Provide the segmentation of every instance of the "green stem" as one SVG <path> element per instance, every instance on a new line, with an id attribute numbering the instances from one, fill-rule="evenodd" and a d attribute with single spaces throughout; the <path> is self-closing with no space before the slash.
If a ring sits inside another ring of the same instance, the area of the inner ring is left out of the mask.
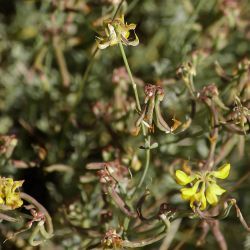
<path id="1" fill-rule="evenodd" d="M 136 105 L 138 110 L 140 111 L 142 110 L 140 104 L 137 88 L 137 86 L 135 82 L 129 65 L 128 62 L 123 46 L 121 42 L 119 42 L 119 45 L 120 49 L 123 59 L 124 63 L 130 78 L 133 88 L 136 101 Z M 149 147 L 147 150 L 146 148 L 146 162 L 145 166 L 144 171 L 138 185 L 138 187 L 139 189 L 142 185 L 144 181 L 148 171 L 150 160 L 150 149 Z M 145 137 L 145 141 L 150 148 L 150 134 L 146 138 L 146 135 L 147 133 L 144 124 L 142 124 L 142 128 L 144 137 Z"/>
<path id="2" fill-rule="evenodd" d="M 87 80 L 90 72 L 92 68 L 95 61 L 95 59 L 96 55 L 99 50 L 99 49 L 96 45 L 96 47 L 93 52 L 91 56 L 91 58 L 89 62 L 83 75 L 82 82 L 81 80 L 79 88 L 77 98 L 75 105 L 75 107 L 78 105 L 81 100 L 83 93 L 82 93 Z M 113 16 L 112 20 L 114 20 L 119 12 L 120 9 L 124 0 L 122 0 L 118 6 L 116 10 L 114 15 Z"/>
<path id="3" fill-rule="evenodd" d="M 137 87 L 137 86 L 134 80 L 129 66 L 125 52 L 123 46 L 121 42 L 119 42 L 119 45 L 120 49 L 123 59 L 124 63 L 130 78 L 133 88 L 136 101 L 136 105 L 138 110 L 141 111 L 141 108 L 138 94 Z"/>
<path id="4" fill-rule="evenodd" d="M 144 181 L 148 171 L 150 162 L 150 148 L 148 149 L 146 149 L 146 162 L 145 166 L 144 171 L 140 180 L 139 185 L 138 183 L 138 188 L 142 188 L 141 187 Z M 150 135 L 149 134 L 147 139 L 148 141 L 150 146 Z"/>
<path id="5" fill-rule="evenodd" d="M 46 220 L 45 222 L 47 226 L 47 228 L 48 234 L 53 235 L 53 226 L 52 219 L 48 212 L 39 202 L 29 195 L 23 192 L 21 192 L 20 195 L 21 199 L 22 199 L 35 206 L 38 210 L 44 214 Z"/>
<path id="6" fill-rule="evenodd" d="M 164 214 L 160 216 L 161 219 L 165 225 L 166 228 L 165 228 L 164 232 L 163 232 L 156 236 L 152 238 L 135 242 L 132 242 L 128 240 L 124 240 L 122 244 L 123 247 L 132 248 L 140 248 L 154 243 L 158 241 L 159 241 L 165 237 L 166 237 L 170 227 L 170 222 L 168 218 L 164 215 Z"/>

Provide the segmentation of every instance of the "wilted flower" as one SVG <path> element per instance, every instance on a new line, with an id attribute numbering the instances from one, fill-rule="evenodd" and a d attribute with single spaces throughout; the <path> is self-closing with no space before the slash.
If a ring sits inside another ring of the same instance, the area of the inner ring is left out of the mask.
<path id="1" fill-rule="evenodd" d="M 105 235 L 102 241 L 102 246 L 103 244 L 104 249 L 110 248 L 111 249 L 120 249 L 120 248 L 122 245 L 122 240 L 121 236 L 116 233 L 116 230 L 112 229 L 109 229 L 105 234 Z"/>
<path id="2" fill-rule="evenodd" d="M 154 131 L 154 128 L 153 123 L 160 130 L 166 133 L 171 133 L 175 131 L 181 124 L 182 123 L 174 118 L 172 119 L 173 123 L 170 127 L 167 122 L 164 119 L 161 112 L 160 104 L 163 100 L 165 95 L 162 87 L 150 84 L 146 84 L 144 90 L 145 94 L 144 107 L 140 116 L 137 120 L 136 123 L 136 131 L 133 133 L 136 135 L 140 132 L 140 127 L 142 123 L 148 127 L 150 131 Z"/>
<path id="3" fill-rule="evenodd" d="M 115 18 L 114 20 L 110 19 L 108 19 L 104 21 L 105 31 L 105 36 L 103 37 L 97 37 L 97 45 L 99 49 L 104 49 L 108 47 L 108 46 L 112 46 L 116 45 L 120 42 L 121 42 L 126 45 L 136 46 L 140 43 L 139 42 L 138 36 L 134 32 L 134 36 L 131 40 L 131 31 L 135 31 L 136 25 L 137 24 L 129 24 L 125 23 L 124 19 L 124 15 L 123 15 L 119 18 Z"/>
<path id="4" fill-rule="evenodd" d="M 194 95 L 195 91 L 195 88 L 193 82 L 193 77 L 196 76 L 196 69 L 194 64 L 190 62 L 186 62 L 179 66 L 176 72 L 177 77 L 178 77 L 183 80 L 188 89 L 193 96 L 196 96 Z"/>
<path id="5" fill-rule="evenodd" d="M 248 109 L 248 107 L 242 105 L 241 100 L 236 95 L 235 100 L 235 106 L 231 112 L 227 115 L 227 122 L 229 122 L 233 123 L 237 125 L 239 124 L 242 129 L 246 135 L 245 124 L 250 122 L 250 109 Z"/>
<path id="6" fill-rule="evenodd" d="M 216 182 L 216 178 L 223 179 L 227 178 L 229 174 L 230 170 L 230 164 L 227 163 L 222 166 L 216 171 L 196 172 L 192 173 L 189 175 L 184 172 L 178 169 L 175 174 L 177 183 L 183 186 L 189 185 L 190 183 L 191 187 L 183 188 L 180 190 L 182 199 L 190 201 L 190 207 L 194 210 L 197 206 L 201 210 L 205 210 L 207 206 L 207 201 L 211 205 L 216 205 L 218 202 L 218 196 L 222 195 L 226 190 L 220 187 Z"/>
<path id="7" fill-rule="evenodd" d="M 23 202 L 20 197 L 20 196 L 19 192 L 16 192 L 16 189 L 22 186 L 22 185 L 24 181 L 15 181 L 11 178 L 0 177 L 0 205 L 4 205 L 8 207 L 8 208 L 15 209 L 21 206 L 22 206 Z"/>

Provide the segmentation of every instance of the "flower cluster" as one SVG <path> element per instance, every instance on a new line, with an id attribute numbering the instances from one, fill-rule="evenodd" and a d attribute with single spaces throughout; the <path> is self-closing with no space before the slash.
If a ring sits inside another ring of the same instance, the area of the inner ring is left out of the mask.
<path id="1" fill-rule="evenodd" d="M 119 18 L 115 18 L 114 20 L 110 19 L 108 19 L 104 21 L 105 31 L 105 36 L 101 37 L 97 37 L 97 45 L 99 49 L 104 49 L 108 47 L 108 46 L 112 46 L 116 45 L 120 42 L 121 42 L 126 45 L 136 46 L 139 44 L 139 40 L 138 36 L 134 33 L 134 35 L 131 39 L 131 31 L 135 30 L 136 26 L 136 24 L 129 24 L 125 23 L 124 19 L 124 15 L 123 15 Z"/>
<path id="2" fill-rule="evenodd" d="M 201 210 L 205 210 L 207 206 L 207 201 L 211 205 L 216 205 L 218 202 L 218 196 L 222 195 L 226 190 L 220 187 L 216 182 L 215 178 L 224 179 L 228 177 L 230 170 L 230 164 L 227 163 L 222 166 L 216 171 L 194 172 L 189 175 L 184 172 L 178 169 L 175 174 L 177 183 L 183 186 L 189 185 L 192 187 L 186 187 L 181 189 L 181 193 L 182 199 L 190 201 L 190 206 L 193 210 L 198 207 Z"/>
<path id="3" fill-rule="evenodd" d="M 23 202 L 20 197 L 20 196 L 19 192 L 16 192 L 16 189 L 22 186 L 22 185 L 24 181 L 15 181 L 11 178 L 0 177 L 0 205 L 4 205 L 7 206 L 8 209 L 15 209 L 22 206 Z"/>
<path id="4" fill-rule="evenodd" d="M 156 127 L 160 130 L 166 133 L 171 133 L 175 131 L 181 124 L 182 123 L 174 118 L 172 119 L 173 123 L 171 127 L 164 119 L 161 112 L 160 104 L 163 100 L 165 95 L 163 88 L 160 86 L 150 84 L 146 84 L 144 88 L 145 95 L 144 106 L 140 116 L 137 120 L 136 123 L 136 129 L 134 133 L 136 135 L 139 133 L 140 129 L 142 123 L 148 127 L 150 131 L 154 132 L 153 122 Z"/>
<path id="5" fill-rule="evenodd" d="M 121 249 L 122 244 L 122 240 L 121 236 L 116 233 L 116 230 L 113 229 L 109 229 L 105 234 L 105 235 L 102 241 L 102 245 L 104 249 Z"/>

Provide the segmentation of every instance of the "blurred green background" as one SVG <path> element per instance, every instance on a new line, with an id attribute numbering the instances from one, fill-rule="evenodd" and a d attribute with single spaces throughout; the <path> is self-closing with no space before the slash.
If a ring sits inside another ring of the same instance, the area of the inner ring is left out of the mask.
<path id="1" fill-rule="evenodd" d="M 114 84 L 112 77 L 114 69 L 124 66 L 117 45 L 98 52 L 94 60 L 86 81 L 84 81 L 84 73 L 90 62 L 95 43 L 95 38 L 105 17 L 111 17 L 117 6 L 116 1 L 94 0 L 50 0 L 0 0 L 0 135 L 16 135 L 18 143 L 11 157 L 1 156 L 0 176 L 13 176 L 17 179 L 25 179 L 23 190 L 34 197 L 48 209 L 54 221 L 55 236 L 39 249 L 85 249 L 100 241 L 105 230 L 105 225 L 97 226 L 103 204 L 100 185 L 96 179 L 86 184 L 86 164 L 94 161 L 113 160 L 117 154 L 130 160 L 128 166 L 134 157 L 138 157 L 131 169 L 136 179 L 142 173 L 138 171 L 144 160 L 144 152 L 138 148 L 142 143 L 142 138 L 130 136 L 129 129 L 136 118 L 133 95 L 129 82 L 124 86 Z M 138 78 L 139 94 L 143 102 L 143 82 L 160 84 L 164 87 L 166 95 L 163 107 L 164 112 L 183 120 L 190 111 L 188 95 L 181 94 L 185 91 L 184 83 L 175 76 L 177 67 L 198 55 L 197 74 L 194 81 L 197 89 L 214 82 L 217 86 L 225 103 L 231 101 L 227 90 L 239 83 L 223 81 L 216 71 L 215 63 L 217 60 L 229 76 L 233 74 L 239 62 L 250 55 L 250 0 L 229 1 L 179 0 L 129 0 L 124 2 L 121 11 L 126 13 L 127 23 L 137 23 L 136 32 L 140 40 L 139 46 L 125 48 L 133 74 Z M 177 197 L 177 187 L 170 175 L 167 167 L 176 157 L 193 161 L 205 158 L 208 148 L 207 138 L 209 131 L 208 113 L 204 107 L 199 108 L 192 126 L 185 136 L 180 135 L 167 137 L 158 132 L 153 135 L 153 140 L 159 143 L 158 149 L 152 151 L 151 169 L 147 182 L 155 200 L 166 197 L 175 205 L 188 206 Z M 231 153 L 226 158 L 233 165 L 229 180 L 226 184 L 227 188 L 233 187 L 238 180 L 250 171 L 249 134 L 244 137 L 246 141 L 239 136 Z M 228 243 L 229 249 L 250 249 L 250 237 L 237 219 L 234 210 L 227 219 L 221 223 L 222 231 Z M 237 199 L 246 221 L 250 222 L 250 183 L 249 177 L 234 191 L 229 195 Z M 2 245 L 2 249 L 30 249 L 27 243 L 28 231 Z M 173 249 L 196 222 L 185 218 L 173 244 Z M 8 231 L 20 228 L 22 224 L 0 223 L 0 242 L 4 240 Z M 181 249 L 197 249 L 196 241 L 200 233 L 199 227 Z M 219 249 L 210 232 L 202 249 Z M 245 97 L 249 102 L 250 90 L 249 70 L 243 80 L 248 82 Z M 101 234 L 94 237 L 84 228 L 93 228 Z M 226 136 L 222 131 L 221 140 L 217 147 L 218 153 Z M 159 249 L 161 243 L 150 246 L 144 249 Z M 196 136 L 192 136 L 194 131 L 203 131 Z M 112 220 L 111 225 L 116 226 L 118 220 Z M 98 101 L 100 105 L 95 112 L 94 107 Z M 96 175 L 91 171 L 90 178 Z"/>

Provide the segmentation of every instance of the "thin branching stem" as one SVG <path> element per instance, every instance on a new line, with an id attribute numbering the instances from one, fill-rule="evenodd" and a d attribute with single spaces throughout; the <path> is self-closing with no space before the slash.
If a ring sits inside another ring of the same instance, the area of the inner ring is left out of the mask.
<path id="1" fill-rule="evenodd" d="M 120 49 L 123 59 L 124 63 L 130 78 L 133 88 L 136 101 L 136 105 L 138 110 L 141 111 L 141 107 L 139 99 L 138 91 L 137 90 L 137 86 L 134 80 L 129 64 L 124 50 L 123 46 L 121 42 L 119 42 L 119 45 Z M 150 141 L 151 139 L 149 133 L 146 138 L 147 131 L 143 123 L 142 126 L 143 134 L 145 137 L 145 145 L 146 143 L 149 147 L 146 150 L 146 161 L 143 173 L 139 182 L 138 187 L 139 189 L 143 184 L 148 171 L 150 162 Z"/>
<path id="2" fill-rule="evenodd" d="M 138 189 L 139 187 L 140 189 L 143 184 L 145 178 L 147 174 L 150 163 L 150 148 L 146 149 L 146 161 L 144 171 L 142 176 L 138 185 Z M 149 134 L 148 138 L 149 146 L 150 144 L 150 136 Z"/>
<path id="3" fill-rule="evenodd" d="M 53 231 L 53 226 L 52 219 L 48 212 L 46 208 L 42 205 L 35 199 L 29 195 L 23 192 L 21 192 L 20 195 L 21 199 L 22 199 L 35 206 L 38 210 L 44 214 L 46 220 L 47 230 L 48 234 L 52 235 L 54 230 Z"/>
<path id="4" fill-rule="evenodd" d="M 84 89 L 84 87 L 87 81 L 91 70 L 94 64 L 95 60 L 96 57 L 99 51 L 100 51 L 98 47 L 96 46 L 93 51 L 91 55 L 90 61 L 89 62 L 85 70 L 81 81 L 79 86 L 76 103 L 75 104 L 75 108 L 79 103 L 83 95 Z M 122 0 L 118 6 L 113 16 L 112 20 L 114 20 L 118 14 L 121 7 L 124 1 L 125 0 Z"/>
<path id="5" fill-rule="evenodd" d="M 137 90 L 137 86 L 132 75 L 125 52 L 123 46 L 121 42 L 119 42 L 119 45 L 120 49 L 123 59 L 124 63 L 130 78 L 134 92 L 135 97 L 136 101 L 136 105 L 138 110 L 141 111 L 141 107 L 139 99 L 138 91 Z"/>

